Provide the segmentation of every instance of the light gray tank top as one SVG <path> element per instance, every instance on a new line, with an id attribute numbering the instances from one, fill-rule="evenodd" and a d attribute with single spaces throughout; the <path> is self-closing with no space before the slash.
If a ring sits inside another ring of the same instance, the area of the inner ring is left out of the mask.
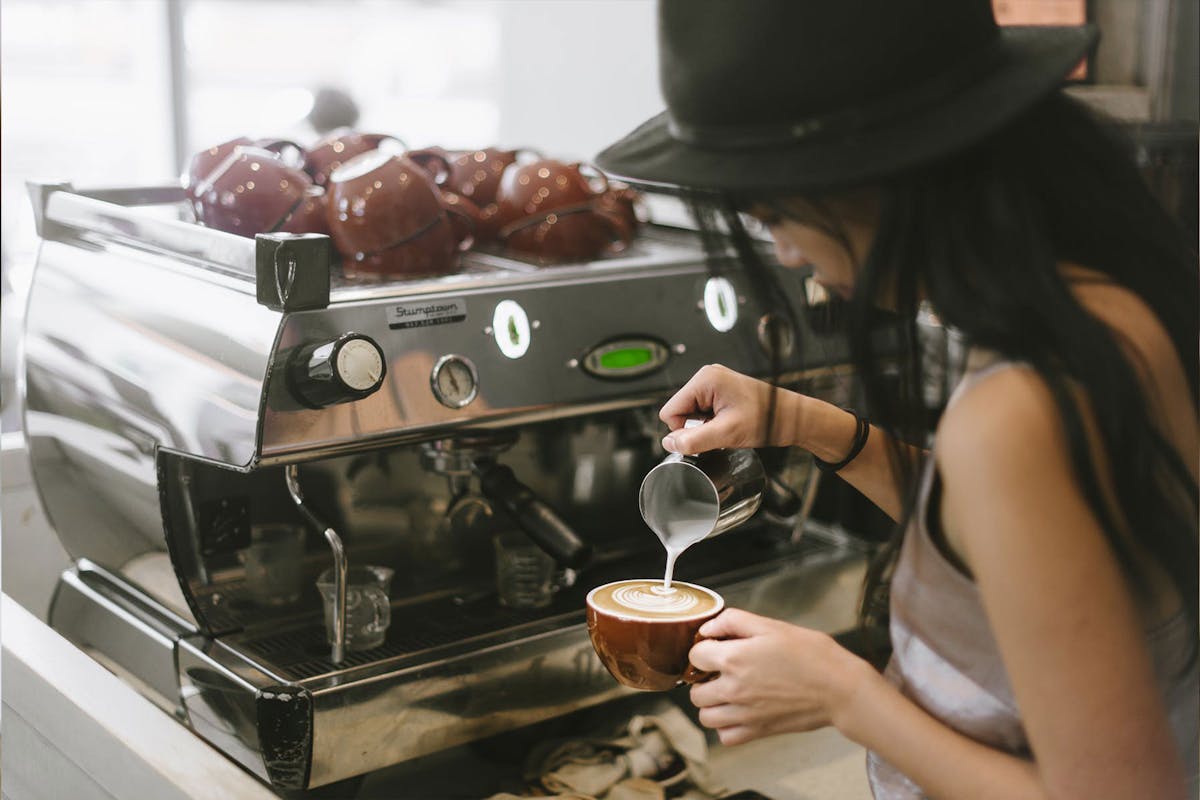
<path id="1" fill-rule="evenodd" d="M 1027 759 L 1032 756 L 999 649 L 991 631 L 977 587 L 935 544 L 929 532 L 930 497 L 936 473 L 932 455 L 924 466 L 920 480 L 917 503 L 893 573 L 890 604 L 890 634 L 894 651 L 884 675 L 907 697 L 947 725 L 981 743 Z M 1159 684 L 1169 711 L 1172 732 L 1189 773 L 1191 796 L 1196 796 L 1200 766 L 1200 676 L 1196 664 L 1181 675 L 1189 651 L 1189 627 L 1182 611 L 1146 633 Z M 927 796 L 918 786 L 872 751 L 867 756 L 868 777 L 876 800 L 911 800 Z M 1011 362 L 997 362 L 965 375 L 948 402 L 948 406 L 970 385 L 999 368 L 1028 368 Z"/>

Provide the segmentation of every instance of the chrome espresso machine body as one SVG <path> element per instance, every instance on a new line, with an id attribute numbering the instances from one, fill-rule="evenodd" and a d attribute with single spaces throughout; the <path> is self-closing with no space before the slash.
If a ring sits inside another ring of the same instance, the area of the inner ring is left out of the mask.
<path id="1" fill-rule="evenodd" d="M 638 515 L 637 489 L 642 476 L 662 457 L 657 405 L 704 364 L 718 362 L 749 373 L 766 374 L 763 313 L 737 271 L 713 277 L 694 232 L 651 224 L 626 252 L 592 263 L 543 268 L 494 254 L 466 253 L 460 275 L 364 286 L 340 279 L 325 236 L 267 236 L 251 240 L 192 225 L 178 188 L 77 191 L 67 184 L 31 185 L 42 242 L 29 302 L 23 353 L 25 422 L 35 479 L 49 517 L 75 565 L 60 577 L 50 616 L 54 627 L 258 777 L 280 789 L 308 789 L 626 694 L 604 670 L 586 639 L 583 599 L 589 588 L 610 580 L 659 574 L 663 552 Z M 367 651 L 329 643 L 316 576 L 339 561 L 394 569 L 386 640 Z M 677 576 L 715 586 L 769 571 L 815 548 L 776 520 L 698 546 L 680 561 Z M 555 558 L 555 590 L 549 605 L 518 609 L 498 603 L 493 541 L 520 530 Z M 810 328 L 803 273 L 778 270 L 800 316 L 800 330 L 784 342 L 783 369 L 792 381 L 835 392 L 846 358 L 839 339 Z M 302 544 L 291 564 L 304 591 L 275 603 L 255 592 L 245 555 L 257 525 L 303 525 Z"/>

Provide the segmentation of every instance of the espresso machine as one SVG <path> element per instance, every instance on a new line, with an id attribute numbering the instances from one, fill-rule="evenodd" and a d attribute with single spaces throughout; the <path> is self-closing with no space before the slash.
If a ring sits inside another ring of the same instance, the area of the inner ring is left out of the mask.
<path id="1" fill-rule="evenodd" d="M 774 341 L 784 381 L 837 401 L 850 385 L 843 339 L 818 321 L 815 288 L 803 271 L 773 268 L 799 323 L 785 334 L 736 269 L 714 270 L 693 230 L 649 223 L 626 251 L 587 263 L 542 267 L 495 252 L 467 252 L 456 275 L 372 283 L 346 282 L 324 236 L 273 234 L 247 239 L 194 225 L 178 187 L 77 190 L 67 183 L 30 185 L 41 243 L 26 319 L 22 371 L 24 419 L 35 482 L 54 530 L 75 563 L 59 579 L 49 618 L 55 629 L 258 778 L 278 789 L 311 789 L 628 694 L 608 675 L 591 649 L 583 621 L 587 590 L 610 580 L 661 575 L 664 551 L 639 517 L 637 495 L 642 476 L 663 457 L 657 407 L 706 363 L 720 363 L 750 374 L 767 375 Z M 796 504 L 784 496 L 736 533 L 699 544 L 678 561 L 676 576 L 718 589 L 820 554 L 823 544 L 794 530 Z M 516 531 L 554 561 L 549 602 L 506 605 L 498 596 L 495 541 Z M 347 574 L 363 564 L 392 570 L 384 641 L 366 649 L 350 646 Z M 281 524 L 300 532 L 265 574 L 253 568 L 256 530 Z M 786 459 L 771 458 L 777 486 L 795 481 Z M 322 574 L 332 588 L 325 598 L 315 585 Z"/>

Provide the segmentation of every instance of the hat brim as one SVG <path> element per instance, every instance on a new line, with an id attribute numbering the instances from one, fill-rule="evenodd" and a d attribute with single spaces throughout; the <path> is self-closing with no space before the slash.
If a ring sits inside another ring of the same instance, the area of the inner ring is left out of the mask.
<path id="1" fill-rule="evenodd" d="M 650 188 L 778 192 L 786 190 L 804 191 L 858 185 L 953 153 L 985 138 L 1060 85 L 1093 45 L 1097 36 L 1093 26 L 1065 27 L 1002 27 L 1001 44 L 1008 53 L 994 71 L 938 104 L 848 136 L 829 135 L 777 146 L 736 149 L 702 147 L 677 140 L 669 133 L 667 111 L 657 115 L 596 156 L 595 165 L 613 177 Z"/>

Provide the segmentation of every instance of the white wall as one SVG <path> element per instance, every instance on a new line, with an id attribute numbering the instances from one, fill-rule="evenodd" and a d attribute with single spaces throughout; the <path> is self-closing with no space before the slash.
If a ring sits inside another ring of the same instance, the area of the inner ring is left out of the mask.
<path id="1" fill-rule="evenodd" d="M 656 6 L 651 0 L 512 0 L 501 7 L 500 89 L 500 143 L 509 146 L 530 145 L 554 157 L 588 160 L 604 147 L 663 109 L 657 69 Z"/>

